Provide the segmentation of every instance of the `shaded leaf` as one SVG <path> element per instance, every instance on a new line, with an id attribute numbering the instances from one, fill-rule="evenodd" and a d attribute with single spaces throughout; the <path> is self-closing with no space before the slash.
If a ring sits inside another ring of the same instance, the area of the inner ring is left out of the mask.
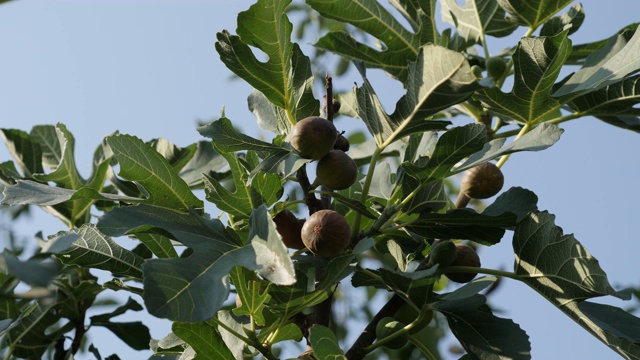
<path id="1" fill-rule="evenodd" d="M 206 322 L 189 323 L 181 322 L 174 322 L 172 326 L 172 331 L 194 349 L 197 355 L 197 359 L 223 360 L 234 360 L 235 358 L 223 341 L 220 335 L 216 330 L 216 326 L 208 321 Z"/>
<path id="2" fill-rule="evenodd" d="M 570 8 L 567 12 L 559 16 L 553 17 L 544 23 L 540 32 L 540 36 L 552 36 L 564 31 L 567 26 L 571 24 L 568 34 L 570 35 L 574 33 L 579 29 L 583 22 L 585 17 L 585 13 L 582 4 L 576 4 Z"/>
<path id="3" fill-rule="evenodd" d="M 21 130 L 11 129 L 0 129 L 0 134 L 5 142 L 8 150 L 25 178 L 30 178 L 34 174 L 44 172 L 42 165 L 42 151 L 38 142 L 33 139 L 29 134 Z"/>
<path id="4" fill-rule="evenodd" d="M 498 279 L 495 276 L 487 275 L 476 279 L 449 293 L 443 294 L 440 299 L 449 301 L 454 300 L 462 300 L 471 297 L 473 297 L 481 291 L 490 286 L 494 285 Z"/>
<path id="5" fill-rule="evenodd" d="M 486 298 L 480 294 L 456 300 L 442 300 L 431 305 L 446 317 L 451 330 L 463 347 L 473 358 L 484 359 L 531 359 L 531 348 L 528 335 L 512 320 L 498 317 L 483 308 L 486 302 Z"/>
<path id="6" fill-rule="evenodd" d="M 98 322 L 92 323 L 92 326 L 99 326 L 108 329 L 125 343 L 133 349 L 138 350 L 144 350 L 149 349 L 149 345 L 151 338 L 148 327 L 139 321 L 133 322 L 113 322 L 107 321 L 105 322 Z"/>
<path id="7" fill-rule="evenodd" d="M 54 331 L 47 331 L 48 328 L 60 320 L 60 315 L 52 311 L 58 304 L 54 303 L 47 305 L 39 304 L 25 315 L 19 323 L 7 333 L 3 343 L 14 351 L 12 355 L 16 357 L 37 359 L 42 358 L 44 353 L 59 335 Z"/>
<path id="8" fill-rule="evenodd" d="M 338 341 L 334 333 L 328 328 L 318 324 L 314 324 L 309 330 L 309 342 L 314 351 L 314 356 L 319 359 L 322 360 L 346 359 L 343 352 L 338 343 Z"/>
<path id="9" fill-rule="evenodd" d="M 232 122 L 228 118 L 222 117 L 222 118 L 200 127 L 196 129 L 201 135 L 211 139 L 215 147 L 222 149 L 226 152 L 235 152 L 243 150 L 252 150 L 265 155 L 275 151 L 276 152 L 282 151 L 283 148 L 251 137 L 239 132 L 233 127 Z"/>
<path id="10" fill-rule="evenodd" d="M 178 255 L 172 243 L 170 238 L 160 234 L 146 233 L 139 233 L 134 236 L 138 239 L 155 255 L 159 258 L 177 258 Z"/>
<path id="11" fill-rule="evenodd" d="M 6 267 L 8 274 L 16 277 L 27 284 L 35 286 L 46 287 L 54 277 L 60 270 L 60 266 L 57 262 L 46 259 L 31 259 L 22 261 L 6 250 L 0 255 L 0 259 Z"/>
<path id="12" fill-rule="evenodd" d="M 267 301 L 269 301 L 270 297 L 266 288 L 261 281 L 258 280 L 253 273 L 253 280 L 247 273 L 246 275 L 247 270 L 236 266 L 231 272 L 231 279 L 237 291 L 237 295 L 241 301 L 241 305 L 233 310 L 233 314 L 240 316 L 244 315 L 251 316 L 256 325 L 263 326 L 265 325 L 265 318 L 263 314 L 263 310 Z"/>
<path id="13" fill-rule="evenodd" d="M 477 93 L 478 99 L 484 103 L 487 107 L 496 112 L 523 123 L 534 123 L 545 119 L 559 109 L 562 104 L 550 96 L 552 88 L 563 65 L 571 52 L 571 42 L 567 37 L 567 30 L 553 37 L 525 38 L 521 39 L 512 57 L 514 64 L 514 83 L 513 90 L 509 93 L 504 93 L 497 87 L 485 89 Z"/>
<path id="14" fill-rule="evenodd" d="M 526 218 L 531 213 L 538 211 L 537 203 L 538 201 L 536 194 L 529 190 L 519 187 L 512 187 L 497 197 L 495 201 L 483 210 L 482 214 L 489 216 L 498 216 L 505 213 L 511 213 L 517 216 L 517 222 L 519 222 Z"/>
<path id="15" fill-rule="evenodd" d="M 196 143 L 197 147 L 193 156 L 179 171 L 179 176 L 192 188 L 199 188 L 203 186 L 202 174 L 211 174 L 212 172 L 219 171 L 227 165 L 226 160 L 221 155 L 214 151 L 210 141 L 200 141 Z"/>
<path id="16" fill-rule="evenodd" d="M 250 231 L 247 245 L 243 246 L 240 240 L 217 219 L 206 219 L 194 213 L 186 214 L 164 208 L 140 205 L 115 209 L 104 215 L 98 222 L 98 228 L 106 234 L 120 236 L 130 233 L 162 231 L 194 250 L 193 254 L 188 258 L 166 259 L 151 259 L 146 261 L 143 267 L 144 277 L 144 299 L 149 312 L 156 316 L 179 321 L 202 321 L 210 318 L 221 308 L 229 293 L 228 277 L 233 266 L 241 266 L 257 271 L 260 275 L 274 283 L 288 285 L 295 282 L 293 266 L 285 248 L 276 231 L 266 207 L 262 206 L 252 212 L 250 220 Z"/>

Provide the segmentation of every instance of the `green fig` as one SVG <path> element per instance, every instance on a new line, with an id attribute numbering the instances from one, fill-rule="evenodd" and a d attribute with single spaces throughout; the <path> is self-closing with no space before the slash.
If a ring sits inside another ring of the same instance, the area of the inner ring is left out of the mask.
<path id="1" fill-rule="evenodd" d="M 381 319 L 378 323 L 376 327 L 376 338 L 380 340 L 389 336 L 403 329 L 405 326 L 404 324 L 396 320 L 392 317 L 386 317 Z M 404 333 L 403 335 L 399 336 L 388 342 L 383 345 L 390 349 L 399 349 L 406 345 L 409 339 L 408 333 Z"/>

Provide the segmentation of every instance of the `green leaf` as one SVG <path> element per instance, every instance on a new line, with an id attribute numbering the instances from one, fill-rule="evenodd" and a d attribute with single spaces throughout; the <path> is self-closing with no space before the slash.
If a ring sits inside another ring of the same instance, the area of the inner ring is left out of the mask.
<path id="1" fill-rule="evenodd" d="M 488 246 L 493 245 L 499 242 L 507 229 L 515 226 L 517 218 L 515 214 L 509 212 L 493 215 L 479 214 L 470 209 L 455 209 L 444 213 L 425 213 L 421 214 L 417 222 L 409 226 L 413 231 L 423 236 L 431 238 L 460 239 L 468 239 Z"/>
<path id="2" fill-rule="evenodd" d="M 216 330 L 216 325 L 208 321 L 206 322 L 190 323 L 178 322 L 174 322 L 172 326 L 172 331 L 194 349 L 197 355 L 197 359 L 224 360 L 235 360 L 233 355 L 223 341 L 221 336 Z"/>
<path id="3" fill-rule="evenodd" d="M 284 109 L 287 113 L 290 124 L 295 124 L 296 120 L 319 113 L 319 104 L 312 94 L 313 75 L 311 71 L 309 59 L 303 55 L 298 45 L 291 42 L 292 25 L 287 17 L 285 9 L 291 1 L 260 0 L 246 11 L 242 12 L 238 15 L 238 36 L 234 36 L 225 31 L 218 33 L 215 46 L 223 63 L 232 71 L 262 93 L 274 104 Z M 266 62 L 260 62 L 252 52 L 249 46 L 253 46 L 265 53 L 268 59 Z M 280 126 L 283 130 L 289 126 Z"/>
<path id="4" fill-rule="evenodd" d="M 486 298 L 480 294 L 458 300 L 442 300 L 435 303 L 432 306 L 446 317 L 451 330 L 464 348 L 473 358 L 484 359 L 531 359 L 531 348 L 528 335 L 519 326 L 511 320 L 498 317 L 485 309 Z"/>
<path id="5" fill-rule="evenodd" d="M 338 341 L 334 333 L 328 328 L 318 324 L 314 324 L 309 330 L 309 342 L 314 351 L 314 356 L 320 360 L 327 360 L 346 359 L 343 352 L 338 343 Z"/>
<path id="6" fill-rule="evenodd" d="M 164 157 L 148 145 L 136 137 L 128 135 L 111 135 L 106 140 L 120 166 L 119 175 L 129 180 L 141 183 L 148 195 L 147 204 L 156 206 L 160 206 L 185 212 L 191 208 L 201 209 L 205 205 L 191 191 L 188 185 L 182 180 Z"/>
<path id="7" fill-rule="evenodd" d="M 149 349 L 149 344 L 151 339 L 149 329 L 141 322 L 111 322 L 112 318 L 123 314 L 129 310 L 138 311 L 143 310 L 143 307 L 137 302 L 131 298 L 129 298 L 126 304 L 118 307 L 113 312 L 100 315 L 91 316 L 91 326 L 101 326 L 107 328 L 132 348 L 138 350 L 142 350 Z"/>
<path id="8" fill-rule="evenodd" d="M 186 214 L 169 209 L 142 205 L 114 209 L 103 216 L 98 223 L 98 228 L 106 234 L 117 236 L 129 234 L 163 231 L 193 250 L 193 254 L 188 258 L 166 259 L 151 259 L 146 261 L 143 267 L 144 279 L 144 299 L 149 312 L 153 315 L 178 321 L 202 321 L 210 318 L 221 308 L 229 293 L 229 274 L 233 266 L 242 266 L 250 270 L 255 270 L 263 277 L 276 284 L 288 285 L 295 282 L 293 265 L 265 206 L 261 206 L 252 212 L 250 219 L 250 231 L 247 245 L 243 246 L 240 240 L 217 219 L 206 219 L 194 213 Z"/>
<path id="9" fill-rule="evenodd" d="M 583 301 L 577 303 L 577 311 L 580 315 L 581 325 L 598 333 L 602 341 L 616 352 L 627 358 L 640 358 L 640 338 L 637 330 L 640 326 L 640 319 L 634 316 L 628 312 L 616 307 L 608 305 Z"/>
<path id="10" fill-rule="evenodd" d="M 15 308 L 15 303 L 12 302 L 11 305 L 6 306 L 0 301 L 0 314 L 4 319 L 0 321 L 0 337 L 4 337 L 7 333 L 19 325 L 24 317 L 28 316 L 37 306 L 38 308 L 38 303 L 34 302 L 24 308 L 19 314 L 20 315 L 15 316 L 15 312 L 17 312 L 17 308 Z M 16 318 L 11 320 L 10 316 L 14 316 Z M 4 300 L 8 304 L 10 300 Z"/>
<path id="11" fill-rule="evenodd" d="M 504 37 L 509 35 L 517 29 L 518 25 L 505 18 L 506 13 L 495 0 L 466 0 L 463 7 L 454 0 L 444 0 L 441 9 L 442 15 L 442 19 L 452 24 L 467 42 L 480 43 L 486 34 L 496 37 Z"/>
<path id="12" fill-rule="evenodd" d="M 0 133 L 11 155 L 14 159 L 23 175 L 26 178 L 31 178 L 35 174 L 44 172 L 42 165 L 42 151 L 38 142 L 33 139 L 29 134 L 21 130 L 11 129 L 0 129 Z"/>
<path id="13" fill-rule="evenodd" d="M 611 85 L 622 80 L 628 75 L 637 72 L 640 68 L 640 59 L 636 56 L 640 50 L 640 32 L 636 31 L 630 40 L 623 34 L 614 39 L 612 38 L 605 47 L 591 54 L 585 61 L 584 66 L 559 87 L 552 96 L 559 97 L 571 94 L 582 94 L 598 90 L 606 86 Z"/>
<path id="14" fill-rule="evenodd" d="M 85 200 L 99 200 L 120 201 L 128 203 L 138 203 L 146 200 L 133 197 L 108 193 L 101 193 L 94 189 L 86 186 L 76 190 L 50 186 L 29 180 L 18 180 L 15 185 L 6 186 L 3 192 L 5 196 L 2 201 L 3 204 L 12 205 L 27 205 L 25 204 L 45 206 L 60 204 L 68 201 Z"/>
<path id="15" fill-rule="evenodd" d="M 519 222 L 526 218 L 530 213 L 538 211 L 537 203 L 538 201 L 536 194 L 529 190 L 519 187 L 512 187 L 498 196 L 498 198 L 482 212 L 483 215 L 492 216 L 498 216 L 508 212 L 517 215 L 517 222 Z"/>
<path id="16" fill-rule="evenodd" d="M 579 29 L 583 22 L 585 17 L 585 13 L 582 4 L 576 4 L 570 8 L 567 12 L 559 16 L 554 17 L 545 22 L 540 32 L 540 36 L 552 36 L 564 31 L 567 26 L 571 25 L 568 34 L 570 35 L 574 33 Z"/>
<path id="17" fill-rule="evenodd" d="M 195 153 L 191 159 L 179 170 L 179 176 L 192 188 L 201 188 L 203 184 L 202 174 L 211 174 L 224 168 L 227 164 L 225 159 L 218 153 L 214 150 L 210 141 L 200 141 L 196 143 L 196 148 Z"/>
<path id="18" fill-rule="evenodd" d="M 415 9 L 410 13 L 404 11 L 404 14 L 413 15 L 412 23 L 421 27 L 417 32 L 412 32 L 407 29 L 381 4 L 377 1 L 363 0 L 307 0 L 306 3 L 316 10 L 324 17 L 350 24 L 370 34 L 382 43 L 379 49 L 375 49 L 365 44 L 358 42 L 346 32 L 330 32 L 319 40 L 315 46 L 338 54 L 346 58 L 363 62 L 368 67 L 382 69 L 394 77 L 404 82 L 407 75 L 407 61 L 412 61 L 417 58 L 420 46 L 427 43 L 435 43 L 437 34 L 435 26 L 430 2 L 422 2 L 420 11 Z"/>
<path id="19" fill-rule="evenodd" d="M 258 339 L 262 342 L 266 341 L 269 336 L 275 333 L 274 337 L 269 340 L 270 344 L 274 344 L 283 341 L 292 340 L 298 342 L 302 340 L 303 336 L 302 332 L 299 326 L 293 323 L 289 323 L 272 330 L 275 327 L 280 324 L 275 324 L 270 328 L 261 331 L 258 335 Z M 277 328 L 277 334 L 275 332 Z"/>
<path id="20" fill-rule="evenodd" d="M 235 359 L 242 359 L 243 355 L 243 350 L 245 349 L 246 343 L 221 325 L 222 324 L 231 329 L 237 334 L 244 334 L 245 328 L 249 328 L 249 320 L 246 316 L 241 317 L 234 315 L 232 311 L 226 310 L 219 310 L 216 315 L 219 322 L 217 329 L 220 334 L 223 341 L 234 356 Z"/>
<path id="21" fill-rule="evenodd" d="M 615 42 L 619 35 L 624 35 L 627 40 L 631 38 L 639 24 L 640 23 L 633 23 L 628 25 L 627 25 L 621 29 L 613 36 L 609 38 L 588 43 L 575 45 L 570 56 L 567 60 L 566 65 L 583 65 L 587 57 L 606 46 L 613 40 Z"/>
<path id="22" fill-rule="evenodd" d="M 486 131 L 484 126 L 476 124 L 468 124 L 463 126 L 454 128 L 444 133 L 438 141 L 431 157 L 423 167 L 418 166 L 412 163 L 403 163 L 402 167 L 410 176 L 423 180 L 428 180 L 443 179 L 450 175 L 451 168 L 464 158 L 483 148 L 486 136 Z"/>
<path id="23" fill-rule="evenodd" d="M 246 273 L 249 271 L 240 267 L 235 267 L 231 273 L 231 279 L 235 286 L 237 292 L 237 296 L 241 299 L 242 305 L 234 309 L 233 311 L 235 315 L 247 315 L 252 317 L 256 325 L 263 326 L 265 325 L 265 318 L 263 314 L 265 303 L 269 301 L 270 297 L 266 288 L 257 278 L 252 272 L 251 276 Z"/>
<path id="24" fill-rule="evenodd" d="M 514 83 L 513 90 L 509 93 L 504 93 L 497 87 L 485 89 L 477 93 L 477 98 L 485 104 L 489 109 L 523 123 L 535 123 L 543 120 L 558 110 L 562 104 L 550 96 L 553 85 L 563 65 L 571 52 L 571 42 L 567 37 L 567 30 L 553 37 L 525 38 L 521 39 L 513 55 L 514 69 Z"/>
<path id="25" fill-rule="evenodd" d="M 249 110 L 253 113 L 257 121 L 259 127 L 264 130 L 279 134 L 289 134 L 292 128 L 292 124 L 288 120 L 286 114 L 283 109 L 273 104 L 259 91 L 254 89 L 248 97 L 247 101 Z"/>
<path id="26" fill-rule="evenodd" d="M 7 161 L 0 163 L 0 181 L 6 185 L 15 184 L 16 180 L 22 178 L 22 175 L 18 171 L 15 166 L 14 162 L 10 161 Z"/>
<path id="27" fill-rule="evenodd" d="M 177 258 L 178 255 L 172 243 L 170 238 L 160 234 L 146 233 L 139 233 L 135 235 L 137 239 L 141 241 L 151 252 L 159 258 Z"/>
<path id="28" fill-rule="evenodd" d="M 69 251 L 57 252 L 57 258 L 63 263 L 69 265 L 77 265 L 109 271 L 116 275 L 122 275 L 131 276 L 140 279 L 142 278 L 142 266 L 145 260 L 138 255 L 120 246 L 109 237 L 102 233 L 93 224 L 85 224 L 81 228 L 70 231 L 69 234 L 76 234 L 79 236 L 71 245 Z"/>
<path id="29" fill-rule="evenodd" d="M 489 275 L 477 278 L 450 293 L 444 294 L 440 297 L 440 299 L 449 301 L 454 300 L 462 300 L 471 297 L 473 297 L 486 288 L 493 285 L 497 282 L 498 278 L 494 276 Z"/>
<path id="30" fill-rule="evenodd" d="M 44 353 L 56 339 L 60 335 L 53 331 L 47 331 L 49 327 L 58 322 L 60 318 L 60 314 L 52 311 L 59 303 L 54 303 L 47 305 L 39 304 L 31 310 L 27 309 L 28 315 L 24 316 L 18 325 L 7 333 L 3 343 L 10 349 L 13 350 L 12 355 L 15 357 L 35 359 L 41 359 Z"/>
<path id="31" fill-rule="evenodd" d="M 53 262 L 47 259 L 31 259 L 22 261 L 6 250 L 0 255 L 0 261 L 2 261 L 6 267 L 9 274 L 16 277 L 26 283 L 35 286 L 46 287 L 60 270 L 60 266 L 57 262 Z"/>
<path id="32" fill-rule="evenodd" d="M 30 134 L 33 139 L 39 143 L 42 154 L 42 164 L 47 168 L 52 170 L 56 169 L 63 159 L 64 145 L 66 142 L 64 135 L 57 126 L 47 125 L 39 125 L 33 127 Z"/>
<path id="33" fill-rule="evenodd" d="M 247 135 L 241 133 L 236 130 L 229 119 L 223 117 L 219 119 L 196 129 L 201 135 L 212 139 L 212 143 L 218 148 L 223 149 L 227 152 L 233 152 L 245 150 L 252 150 L 264 155 L 274 152 L 279 152 L 286 151 L 282 148 L 260 140 L 255 139 Z"/>
<path id="34" fill-rule="evenodd" d="M 527 26 L 533 29 L 537 28 L 548 20 L 558 12 L 570 4 L 574 0 L 533 0 L 525 2 L 517 0 L 497 0 L 498 4 L 509 13 L 511 20 L 516 22 L 521 25 Z"/>
<path id="35" fill-rule="evenodd" d="M 564 130 L 553 124 L 546 123 L 542 123 L 521 137 L 515 140 L 507 146 L 503 146 L 506 141 L 506 138 L 501 138 L 495 139 L 485 144 L 483 149 L 470 156 L 463 164 L 452 170 L 456 173 L 463 171 L 507 154 L 523 151 L 540 151 L 550 147 L 558 141 Z"/>
<path id="36" fill-rule="evenodd" d="M 345 205 L 348 208 L 360 214 L 361 214 L 370 219 L 375 220 L 379 217 L 364 206 L 359 200 L 350 198 L 345 196 L 338 192 L 321 192 L 327 194 L 334 198 L 338 202 Z"/>
<path id="37" fill-rule="evenodd" d="M 527 284 L 535 289 L 551 302 L 560 307 L 569 302 L 581 300 L 604 295 L 622 296 L 611 287 L 604 272 L 600 267 L 598 261 L 571 235 L 564 235 L 561 228 L 554 224 L 555 216 L 545 211 L 531 214 L 516 226 L 513 241 L 513 245 L 516 258 L 513 271 Z"/>
<path id="38" fill-rule="evenodd" d="M 84 181 L 80 176 L 76 167 L 74 155 L 74 150 L 75 140 L 73 136 L 64 125 L 59 123 L 55 128 L 55 133 L 56 137 L 52 139 L 52 134 L 47 134 L 46 139 L 44 136 L 40 137 L 41 146 L 45 159 L 54 157 L 56 162 L 48 165 L 54 165 L 55 170 L 48 174 L 33 174 L 36 180 L 45 182 L 50 181 L 54 182 L 61 187 L 72 189 L 79 189 L 84 185 Z M 50 149 L 46 152 L 43 150 L 47 147 L 42 147 L 42 141 L 54 141 L 48 145 Z"/>

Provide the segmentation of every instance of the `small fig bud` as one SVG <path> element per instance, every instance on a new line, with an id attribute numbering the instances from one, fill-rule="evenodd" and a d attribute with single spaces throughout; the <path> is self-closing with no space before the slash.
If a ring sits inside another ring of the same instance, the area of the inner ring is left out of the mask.
<path id="1" fill-rule="evenodd" d="M 329 152 L 334 146 L 338 133 L 332 122 L 320 117 L 308 117 L 297 122 L 292 131 L 290 141 L 291 145 L 301 157 L 314 160 L 319 160 Z"/>
<path id="2" fill-rule="evenodd" d="M 476 252 L 473 248 L 468 245 L 461 243 L 456 243 L 456 256 L 454 260 L 449 266 L 460 266 L 475 267 L 479 268 L 481 266 L 480 259 Z M 460 283 L 467 283 L 471 281 L 478 273 L 445 273 L 445 275 L 452 281 Z"/>
<path id="3" fill-rule="evenodd" d="M 456 245 L 450 240 L 445 240 L 437 243 L 432 247 L 430 253 L 429 265 L 434 266 L 432 265 L 438 264 L 442 267 L 448 266 L 455 260 L 456 256 Z"/>
<path id="4" fill-rule="evenodd" d="M 504 177 L 500 169 L 495 164 L 487 162 L 470 169 L 466 171 L 461 180 L 460 192 L 471 199 L 485 199 L 496 195 L 502 188 L 504 184 Z"/>
<path id="5" fill-rule="evenodd" d="M 337 138 L 335 143 L 333 149 L 338 150 L 342 150 L 343 152 L 347 152 L 350 148 L 350 144 L 347 138 L 340 134 Z"/>
<path id="6" fill-rule="evenodd" d="M 477 65 L 472 65 L 471 68 L 472 72 L 477 79 L 482 79 L 483 75 L 482 74 L 483 69 L 479 66 Z"/>
<path id="7" fill-rule="evenodd" d="M 499 79 L 503 75 L 506 70 L 507 63 L 505 59 L 500 57 L 490 57 L 486 62 L 486 66 L 488 75 L 494 79 Z"/>
<path id="8" fill-rule="evenodd" d="M 333 257 L 342 253 L 348 247 L 350 240 L 350 228 L 345 218 L 337 212 L 330 210 L 320 210 L 311 215 L 305 223 L 301 231 L 302 240 L 308 249 L 313 253 L 320 256 Z"/>
<path id="9" fill-rule="evenodd" d="M 289 248 L 296 249 L 301 249 L 305 247 L 301 237 L 301 230 L 305 221 L 304 219 L 298 219 L 292 212 L 287 209 L 284 209 L 276 215 L 273 219 L 276 225 L 276 230 L 280 235 L 284 244 Z"/>
<path id="10" fill-rule="evenodd" d="M 376 337 L 379 341 L 403 329 L 405 325 L 391 317 L 383 317 L 378 323 L 376 327 Z M 403 335 L 399 336 L 388 342 L 383 345 L 390 349 L 399 349 L 406 345 L 409 339 L 408 333 L 404 333 Z"/>
<path id="11" fill-rule="evenodd" d="M 356 181 L 358 171 L 358 167 L 354 160 L 342 151 L 340 150 L 332 150 L 319 161 L 316 168 L 316 178 L 319 183 L 333 190 L 342 190 L 348 188 Z"/>

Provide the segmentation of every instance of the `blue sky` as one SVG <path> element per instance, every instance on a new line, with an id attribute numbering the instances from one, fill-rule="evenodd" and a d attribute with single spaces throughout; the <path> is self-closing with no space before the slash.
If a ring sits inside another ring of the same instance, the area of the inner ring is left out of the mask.
<path id="1" fill-rule="evenodd" d="M 214 48 L 215 34 L 223 29 L 235 32 L 235 14 L 251 5 L 254 1 L 190 0 L 83 1 L 77 0 L 24 0 L 0 5 L 0 127 L 30 130 L 33 125 L 63 122 L 76 137 L 76 154 L 81 173 L 88 177 L 93 152 L 103 137 L 117 131 L 138 136 L 145 140 L 162 136 L 183 147 L 202 138 L 195 130 L 196 121 L 216 118 L 223 107 L 236 126 L 256 136 L 261 134 L 245 104 L 251 87 L 237 80 L 231 80 L 231 74 L 219 60 Z M 557 215 L 556 223 L 567 233 L 572 233 L 600 262 L 614 287 L 638 286 L 637 255 L 636 204 L 640 198 L 636 188 L 640 176 L 636 158 L 640 134 L 612 127 L 592 118 L 583 118 L 561 125 L 566 131 L 559 143 L 544 152 L 515 154 L 504 167 L 505 187 L 520 186 L 533 190 L 540 198 L 539 207 Z M 615 354 L 532 290 L 514 281 L 504 281 L 490 303 L 522 326 L 531 338 L 534 359 L 596 359 L 615 358 Z M 607 38 L 624 25 L 640 20 L 637 2 L 630 0 L 611 1 L 585 0 L 583 4 L 587 15 L 584 25 L 572 38 L 575 44 Z M 499 245 L 481 250 L 483 266 L 512 269 L 513 255 L 508 235 Z M 64 229 L 63 225 L 39 210 L 33 217 L 17 224 L 21 233 L 29 237 L 38 230 L 51 234 Z M 123 359 L 141 357 L 127 351 L 111 333 L 99 333 L 95 341 L 105 356 L 116 350 Z M 390 113 L 402 89 L 383 75 L 374 72 L 373 83 L 385 88 L 382 99 Z M 149 323 L 153 338 L 163 337 L 169 329 L 167 322 L 143 317 Z M 352 70 L 335 85 L 344 89 L 361 80 Z M 489 45 L 494 53 L 512 42 L 492 39 Z M 356 120 L 338 118 L 336 125 L 349 131 Z M 10 157 L 4 146 L 0 146 L 0 162 Z M 624 307 L 632 304 L 606 300 L 613 305 Z M 512 40 L 524 34 L 524 29 L 518 29 Z M 0 248 L 6 243 L 0 238 Z"/>

